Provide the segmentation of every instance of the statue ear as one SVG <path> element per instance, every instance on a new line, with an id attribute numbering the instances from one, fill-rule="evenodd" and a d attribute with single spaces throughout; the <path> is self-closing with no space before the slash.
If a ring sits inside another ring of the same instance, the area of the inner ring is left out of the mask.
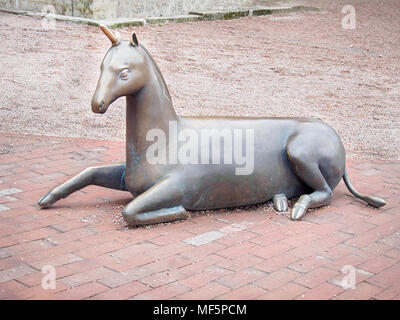
<path id="1" fill-rule="evenodd" d="M 139 44 L 138 45 L 138 40 L 136 34 L 133 32 L 131 36 L 131 40 L 130 42 L 132 46 L 138 46 Z"/>

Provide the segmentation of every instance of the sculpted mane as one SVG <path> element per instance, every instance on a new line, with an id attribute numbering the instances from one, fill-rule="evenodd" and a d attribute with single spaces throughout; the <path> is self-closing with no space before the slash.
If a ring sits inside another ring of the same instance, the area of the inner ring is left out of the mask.
<path id="1" fill-rule="evenodd" d="M 172 101 L 167 85 L 165 80 L 157 64 L 152 56 L 147 49 L 147 48 L 142 45 L 140 45 L 140 48 L 142 48 L 146 55 L 149 59 L 153 65 L 157 73 L 157 74 L 161 79 L 164 89 L 164 93 L 167 95 L 168 99 Z"/>

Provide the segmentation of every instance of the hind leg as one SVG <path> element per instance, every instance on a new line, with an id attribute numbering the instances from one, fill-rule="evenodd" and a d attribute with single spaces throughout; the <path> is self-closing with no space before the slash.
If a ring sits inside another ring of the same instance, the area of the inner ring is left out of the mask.
<path id="1" fill-rule="evenodd" d="M 287 149 L 288 156 L 296 174 L 302 181 L 314 191 L 313 193 L 302 195 L 295 204 L 290 215 L 291 220 L 297 220 L 301 219 L 309 208 L 314 208 L 326 205 L 329 203 L 332 197 L 333 193 L 322 173 L 316 160 L 312 159 L 312 155 L 305 153 L 304 149 L 298 150 L 292 147 Z"/>
<path id="2" fill-rule="evenodd" d="M 326 205 L 329 203 L 332 197 L 332 192 L 328 186 L 326 190 L 319 190 L 307 195 L 302 195 L 299 199 L 295 204 L 289 217 L 293 220 L 297 220 L 301 219 L 309 208 L 314 208 Z"/>
<path id="3" fill-rule="evenodd" d="M 49 192 L 39 200 L 38 205 L 43 208 L 50 206 L 60 199 L 66 197 L 72 193 L 81 189 L 89 185 L 95 185 L 118 190 L 126 190 L 124 178 L 125 163 L 112 165 L 87 168 L 77 175 Z"/>

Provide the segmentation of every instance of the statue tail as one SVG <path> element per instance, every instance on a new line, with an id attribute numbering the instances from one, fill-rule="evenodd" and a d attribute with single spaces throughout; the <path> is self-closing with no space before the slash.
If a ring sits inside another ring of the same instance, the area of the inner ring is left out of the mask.
<path id="1" fill-rule="evenodd" d="M 344 182 L 348 189 L 353 195 L 362 200 L 366 202 L 370 205 L 374 207 L 379 208 L 385 205 L 386 204 L 384 200 L 378 197 L 372 196 L 367 196 L 363 195 L 356 190 L 352 185 L 349 179 L 347 172 L 347 170 L 345 170 L 343 177 Z"/>

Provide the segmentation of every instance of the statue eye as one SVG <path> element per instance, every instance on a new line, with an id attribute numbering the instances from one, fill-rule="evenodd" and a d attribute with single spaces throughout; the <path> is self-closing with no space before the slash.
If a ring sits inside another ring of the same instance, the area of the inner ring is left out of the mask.
<path id="1" fill-rule="evenodd" d="M 123 80 L 127 80 L 129 76 L 129 71 L 127 70 L 123 70 L 120 74 L 120 79 Z"/>

